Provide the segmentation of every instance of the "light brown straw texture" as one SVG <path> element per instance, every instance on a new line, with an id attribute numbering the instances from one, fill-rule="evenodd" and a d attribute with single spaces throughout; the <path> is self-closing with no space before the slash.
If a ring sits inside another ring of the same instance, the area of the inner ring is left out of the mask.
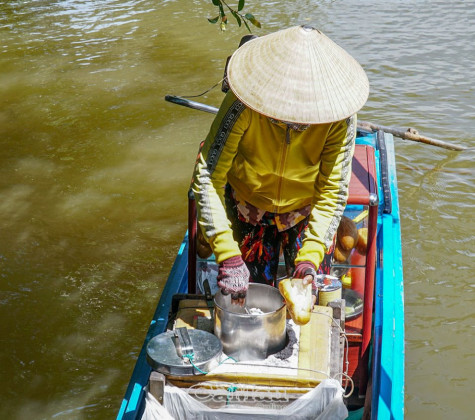
<path id="1" fill-rule="evenodd" d="M 318 30 L 307 27 L 297 26 L 270 34 L 247 42 L 234 53 L 229 63 L 228 78 L 231 89 L 246 106 L 264 115 L 283 121 L 305 124 L 327 123 L 342 120 L 357 112 L 365 103 L 369 94 L 368 78 L 359 63 L 344 50 Z"/>

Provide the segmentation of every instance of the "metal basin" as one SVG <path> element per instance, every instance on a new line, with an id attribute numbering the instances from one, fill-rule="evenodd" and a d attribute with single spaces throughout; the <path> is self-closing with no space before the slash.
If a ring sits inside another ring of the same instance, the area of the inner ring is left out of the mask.
<path id="1" fill-rule="evenodd" d="M 215 294 L 214 333 L 222 341 L 224 353 L 240 361 L 247 360 L 263 360 L 268 356 L 283 349 L 286 343 L 286 311 L 282 296 L 277 288 L 262 284 L 250 283 L 244 308 L 231 303 L 230 295 L 225 296 L 220 292 Z M 246 312 L 246 307 L 253 312 L 257 309 L 263 312 L 260 314 L 250 314 Z"/>

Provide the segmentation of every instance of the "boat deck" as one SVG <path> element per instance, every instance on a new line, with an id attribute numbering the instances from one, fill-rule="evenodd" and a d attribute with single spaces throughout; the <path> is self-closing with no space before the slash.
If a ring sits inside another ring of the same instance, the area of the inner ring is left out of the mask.
<path id="1" fill-rule="evenodd" d="M 363 276 L 364 284 L 370 277 L 373 289 L 362 289 L 367 307 L 361 319 L 347 323 L 346 331 L 349 338 L 349 360 L 353 365 L 348 373 L 353 377 L 357 390 L 356 399 L 364 404 L 365 400 L 357 397 L 366 395 L 366 404 L 371 406 L 371 418 L 386 419 L 401 419 L 404 415 L 404 324 L 402 268 L 399 211 L 393 141 L 392 136 L 381 133 L 359 132 L 357 140 L 356 163 L 353 168 L 353 186 L 357 180 L 363 187 L 359 186 L 360 196 L 356 193 L 351 196 L 346 210 L 346 214 L 359 214 L 366 209 L 370 214 L 367 221 L 375 225 L 373 274 L 368 268 L 373 264 L 368 262 L 372 257 L 369 252 L 364 261 L 354 262 L 352 269 L 354 278 Z M 152 370 L 145 360 L 146 345 L 150 339 L 164 331 L 169 325 L 169 314 L 174 295 L 190 294 L 190 272 L 196 272 L 196 265 L 189 271 L 189 240 L 187 232 L 181 245 L 151 324 L 118 415 L 118 419 L 140 419 L 144 408 L 144 390 L 148 384 Z M 374 166 L 374 172 L 360 170 L 369 164 Z M 372 319 L 365 333 L 365 320 Z M 366 376 L 361 371 L 362 367 L 367 367 Z M 373 193 L 378 197 L 375 204 Z"/>

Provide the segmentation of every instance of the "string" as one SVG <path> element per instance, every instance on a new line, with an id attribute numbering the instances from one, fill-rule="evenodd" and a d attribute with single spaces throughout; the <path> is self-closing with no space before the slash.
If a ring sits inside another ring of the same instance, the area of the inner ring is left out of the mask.
<path id="1" fill-rule="evenodd" d="M 194 353 L 189 353 L 191 354 L 186 354 L 182 356 L 184 359 L 188 359 L 192 366 L 199 372 L 204 375 L 206 375 L 210 372 L 207 372 L 201 369 L 194 364 L 194 357 L 195 357 Z M 237 363 L 237 360 L 230 356 L 229 356 L 219 363 L 220 366 L 222 364 L 229 359 L 230 359 Z"/>
<path id="2" fill-rule="evenodd" d="M 237 391 L 238 387 L 236 386 L 229 386 L 227 390 L 228 394 L 227 395 L 226 401 L 226 405 L 229 405 L 229 401 L 230 393 L 232 393 L 236 391 Z"/>
<path id="3" fill-rule="evenodd" d="M 205 375 L 210 373 L 202 370 L 194 364 L 193 360 L 194 358 L 194 353 L 189 353 L 191 354 L 187 354 L 183 355 L 183 359 L 184 358 L 188 359 L 192 366 L 199 372 Z"/>
<path id="4" fill-rule="evenodd" d="M 182 95 L 179 97 L 186 98 L 196 98 L 204 95 L 209 92 L 213 89 L 219 85 L 223 82 L 224 78 L 222 79 L 214 85 L 205 91 L 200 94 L 196 95 L 187 95 L 189 96 Z"/>
<path id="5" fill-rule="evenodd" d="M 349 359 L 348 355 L 349 351 L 349 345 L 347 336 L 345 332 L 341 327 L 337 320 L 332 316 L 328 314 L 322 312 L 312 311 L 313 313 L 326 316 L 332 320 L 332 323 L 338 327 L 341 336 L 343 336 L 345 344 L 344 346 L 345 358 L 345 368 L 344 372 L 337 373 L 335 376 L 345 376 L 347 379 L 347 383 L 344 389 L 345 393 L 348 385 L 348 379 L 351 384 L 351 390 L 348 394 L 344 394 L 344 398 L 350 397 L 354 390 L 354 383 L 352 379 L 348 374 L 349 366 Z"/>

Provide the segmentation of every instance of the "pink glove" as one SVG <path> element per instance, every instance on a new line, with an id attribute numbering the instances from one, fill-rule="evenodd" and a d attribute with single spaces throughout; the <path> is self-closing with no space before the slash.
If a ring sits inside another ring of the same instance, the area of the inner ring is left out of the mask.
<path id="1" fill-rule="evenodd" d="M 234 256 L 224 261 L 220 264 L 217 278 L 219 287 L 224 295 L 231 294 L 231 299 L 235 300 L 240 299 L 245 297 L 248 288 L 250 273 L 241 256 Z"/>
<path id="2" fill-rule="evenodd" d="M 308 261 L 302 261 L 297 263 L 294 272 L 293 277 L 303 279 L 308 275 L 312 276 L 312 290 L 313 294 L 317 294 L 317 286 L 316 282 L 317 276 L 316 270 L 314 264 Z"/>

